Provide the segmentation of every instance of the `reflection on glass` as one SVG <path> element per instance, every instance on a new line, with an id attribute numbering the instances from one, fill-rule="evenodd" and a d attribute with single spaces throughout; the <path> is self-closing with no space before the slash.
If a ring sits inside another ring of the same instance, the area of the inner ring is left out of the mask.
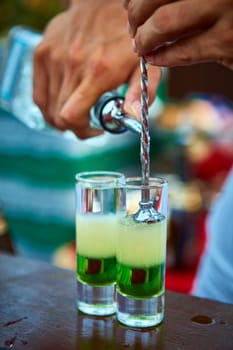
<path id="1" fill-rule="evenodd" d="M 85 315 L 79 312 L 77 316 L 77 330 L 76 349 L 79 350 L 117 350 L 133 349 L 142 350 L 163 350 L 163 326 L 155 327 L 148 329 L 135 329 L 126 327 L 118 323 L 114 316 L 102 317 L 102 318 L 93 316 Z"/>

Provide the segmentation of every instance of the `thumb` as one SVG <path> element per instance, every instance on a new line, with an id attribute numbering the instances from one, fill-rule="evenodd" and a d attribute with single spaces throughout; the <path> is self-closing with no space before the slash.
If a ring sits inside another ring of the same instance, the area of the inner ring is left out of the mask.
<path id="1" fill-rule="evenodd" d="M 134 117 L 140 121 L 141 115 L 141 95 L 140 72 L 140 66 L 134 70 L 134 71 L 129 81 L 129 85 L 128 89 L 126 93 L 124 104 L 124 109 L 126 113 Z M 161 69 L 157 67 L 149 65 L 148 68 L 148 88 L 149 106 L 153 102 L 156 96 L 156 92 L 162 76 Z"/>

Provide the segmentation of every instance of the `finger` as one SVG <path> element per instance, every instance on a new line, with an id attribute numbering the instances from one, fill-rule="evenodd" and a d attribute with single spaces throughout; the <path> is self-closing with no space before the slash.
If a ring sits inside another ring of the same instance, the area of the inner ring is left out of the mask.
<path id="1" fill-rule="evenodd" d="M 62 120 L 73 129 L 84 128 L 89 129 L 89 112 L 91 108 L 96 102 L 101 95 L 102 91 L 98 89 L 98 84 L 94 83 L 89 77 L 86 77 L 71 95 L 64 105 L 59 113 L 58 118 Z"/>
<path id="2" fill-rule="evenodd" d="M 136 1 L 128 1 L 127 7 L 128 11 L 128 15 L 129 29 L 131 35 L 133 36 L 136 34 L 137 28 L 143 24 L 149 17 L 153 15 L 154 11 L 159 8 L 159 7 L 175 0 L 152 0 L 150 1 L 138 0 Z"/>
<path id="3" fill-rule="evenodd" d="M 60 128 L 64 128 L 65 127 L 69 128 L 70 124 L 69 122 L 69 118 L 62 118 L 61 115 L 61 111 L 66 104 L 67 104 L 70 99 L 70 98 L 79 87 L 81 79 L 78 74 L 78 71 L 72 76 L 68 73 L 65 74 L 65 78 L 61 84 L 59 95 L 56 101 L 57 101 L 55 120 L 55 123 L 56 127 Z M 76 106 L 76 115 L 78 108 L 76 104 Z"/>
<path id="4" fill-rule="evenodd" d="M 208 30 L 204 32 L 189 38 L 187 38 L 180 40 L 175 43 L 159 49 L 149 55 L 146 56 L 146 60 L 151 64 L 157 66 L 171 67 L 174 66 L 181 66 L 193 64 L 201 62 L 213 61 L 213 60 L 218 58 L 218 40 L 214 34 L 214 31 Z"/>
<path id="5" fill-rule="evenodd" d="M 36 104 L 37 104 L 45 118 L 47 122 L 51 122 L 50 121 L 47 111 L 48 99 L 48 94 L 49 78 L 47 72 L 47 68 L 43 58 L 44 56 L 44 48 L 39 45 L 36 49 L 33 58 L 33 99 Z"/>
<path id="6" fill-rule="evenodd" d="M 79 85 L 81 81 L 83 73 L 83 68 L 85 65 L 88 57 L 86 51 L 87 45 L 84 41 L 81 35 L 77 35 L 74 43 L 72 43 L 71 47 L 67 49 L 67 56 L 64 63 L 63 68 L 64 72 L 62 85 L 60 90 L 58 99 L 57 104 L 57 111 L 61 110 L 61 109 L 68 99 Z"/>
<path id="7" fill-rule="evenodd" d="M 81 139 L 85 139 L 102 135 L 104 132 L 101 130 L 94 129 L 89 127 L 85 128 L 73 128 L 73 130 L 72 130 L 77 137 Z"/>
<path id="8" fill-rule="evenodd" d="M 140 120 L 141 116 L 141 93 L 140 72 L 140 68 L 136 69 L 129 82 L 129 87 L 126 93 L 124 105 L 124 110 L 130 115 L 134 116 L 136 119 Z M 149 104 L 153 102 L 155 98 L 157 89 L 161 79 L 161 70 L 159 67 L 155 67 L 149 66 L 148 69 L 148 76 L 149 80 L 148 84 L 148 88 Z"/>
<path id="9" fill-rule="evenodd" d="M 135 39 L 136 52 L 140 55 L 144 55 L 167 43 L 175 41 L 183 37 L 187 36 L 187 32 L 191 35 L 196 32 L 209 27 L 214 24 L 218 16 L 218 12 L 213 7 L 209 7 L 208 3 L 204 2 L 201 0 L 195 0 L 191 1 L 183 0 L 160 7 L 137 31 Z"/>
<path id="10" fill-rule="evenodd" d="M 61 56 L 61 52 L 56 50 L 54 50 L 51 54 L 51 56 L 48 64 L 49 66 L 48 70 L 50 75 L 49 76 L 49 89 L 48 106 L 47 108 L 50 121 L 51 120 L 55 120 L 56 115 L 57 111 L 57 102 L 59 94 L 61 89 L 63 73 L 63 60 Z M 63 130 L 65 126 L 66 125 L 60 125 L 59 129 Z"/>

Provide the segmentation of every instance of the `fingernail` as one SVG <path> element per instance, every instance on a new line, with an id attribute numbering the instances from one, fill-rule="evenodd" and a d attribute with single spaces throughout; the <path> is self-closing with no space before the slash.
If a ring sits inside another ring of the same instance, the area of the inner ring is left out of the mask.
<path id="1" fill-rule="evenodd" d="M 69 102 L 71 101 L 67 101 L 63 106 L 61 110 L 60 109 L 60 114 L 61 118 L 65 120 L 69 119 L 70 115 L 71 114 L 73 110 L 72 103 Z"/>
<path id="2" fill-rule="evenodd" d="M 139 101 L 135 101 L 130 104 L 131 105 L 125 106 L 125 107 L 129 113 L 137 119 L 140 120 L 141 116 L 141 105 Z"/>
<path id="3" fill-rule="evenodd" d="M 137 52 L 136 42 L 135 39 L 132 39 L 132 47 L 134 52 Z"/>
<path id="4" fill-rule="evenodd" d="M 62 108 L 60 112 L 61 115 L 65 117 L 68 112 L 69 114 L 69 104 L 65 103 L 65 104 Z"/>

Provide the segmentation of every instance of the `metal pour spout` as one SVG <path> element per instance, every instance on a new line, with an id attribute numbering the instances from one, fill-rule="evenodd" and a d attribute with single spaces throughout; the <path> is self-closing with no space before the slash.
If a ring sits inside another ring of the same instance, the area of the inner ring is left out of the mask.
<path id="1" fill-rule="evenodd" d="M 100 97 L 100 98 L 90 111 L 90 126 L 99 129 L 103 129 L 111 133 L 122 133 L 129 130 L 140 135 L 141 131 L 141 123 L 135 119 L 127 115 L 123 112 L 123 108 L 124 98 L 118 95 L 116 91 L 110 91 L 112 92 L 107 92 Z"/>

